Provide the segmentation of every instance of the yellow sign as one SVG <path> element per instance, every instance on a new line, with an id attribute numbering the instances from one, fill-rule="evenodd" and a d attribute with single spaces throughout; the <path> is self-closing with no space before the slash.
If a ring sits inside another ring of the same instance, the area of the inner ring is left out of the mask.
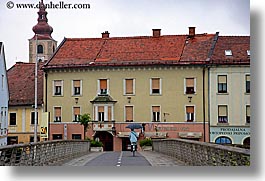
<path id="1" fill-rule="evenodd" d="M 49 112 L 46 112 L 42 113 L 42 118 L 40 126 L 41 130 L 40 128 L 40 137 L 43 138 L 48 138 L 48 130 L 49 116 Z"/>

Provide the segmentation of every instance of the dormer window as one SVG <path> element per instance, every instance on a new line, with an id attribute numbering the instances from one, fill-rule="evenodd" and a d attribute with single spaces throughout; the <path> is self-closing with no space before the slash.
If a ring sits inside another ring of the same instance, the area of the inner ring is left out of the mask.
<path id="1" fill-rule="evenodd" d="M 247 55 L 250 56 L 250 50 L 247 50 Z"/>
<path id="2" fill-rule="evenodd" d="M 228 56 L 232 56 L 232 50 L 225 50 L 225 55 Z"/>

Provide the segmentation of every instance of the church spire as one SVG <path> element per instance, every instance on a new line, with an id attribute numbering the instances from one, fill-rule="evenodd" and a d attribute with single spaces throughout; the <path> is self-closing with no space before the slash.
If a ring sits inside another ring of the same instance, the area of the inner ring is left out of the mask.
<path id="1" fill-rule="evenodd" d="M 43 2 L 43 0 L 41 0 L 39 3 L 38 19 L 38 22 L 32 29 L 35 34 L 34 38 L 33 36 L 34 39 L 36 35 L 37 34 L 39 34 L 43 36 L 39 36 L 38 39 L 52 39 L 51 35 L 53 31 L 53 29 L 48 23 L 47 14 L 46 8 Z"/>

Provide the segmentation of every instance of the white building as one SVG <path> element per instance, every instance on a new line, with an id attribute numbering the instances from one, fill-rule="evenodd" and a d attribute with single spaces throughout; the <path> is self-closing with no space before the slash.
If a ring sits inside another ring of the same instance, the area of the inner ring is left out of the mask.
<path id="1" fill-rule="evenodd" d="M 6 64 L 4 50 L 4 46 L 2 42 L 0 42 L 0 112 L 0 146 L 7 145 L 8 121 L 8 107 L 9 95 L 7 78 L 6 69 Z"/>
<path id="2" fill-rule="evenodd" d="M 217 41 L 212 58 L 213 64 L 209 71 L 209 104 L 210 134 L 210 142 L 221 144 L 226 144 L 250 146 L 250 36 L 220 36 Z"/>

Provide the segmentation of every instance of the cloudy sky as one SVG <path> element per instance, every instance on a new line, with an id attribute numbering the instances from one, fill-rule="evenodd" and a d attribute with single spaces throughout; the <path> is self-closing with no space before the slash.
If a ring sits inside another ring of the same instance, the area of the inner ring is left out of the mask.
<path id="1" fill-rule="evenodd" d="M 141 36 L 152 35 L 152 28 L 161 28 L 161 35 L 180 34 L 187 34 L 189 26 L 196 26 L 196 33 L 211 33 L 220 32 L 220 35 L 250 35 L 250 0 L 130 0 L 64 0 L 64 4 L 90 4 L 90 9 L 45 9 L 48 13 L 48 22 L 54 29 L 52 36 L 60 44 L 64 37 L 70 38 L 77 37 L 101 37 L 101 33 L 105 31 L 109 31 L 111 36 Z M 0 0 L 0 41 L 4 42 L 7 65 L 7 69 L 19 61 L 28 62 L 28 40 L 34 36 L 32 28 L 37 22 L 37 13 L 38 9 L 28 8 L 17 8 L 17 4 L 23 3 L 25 4 L 38 3 L 38 0 L 12 0 L 14 7 L 10 9 L 6 7 L 10 0 Z M 51 3 L 56 4 L 63 0 L 53 0 Z M 52 0 L 44 0 L 44 3 L 50 3 Z"/>

